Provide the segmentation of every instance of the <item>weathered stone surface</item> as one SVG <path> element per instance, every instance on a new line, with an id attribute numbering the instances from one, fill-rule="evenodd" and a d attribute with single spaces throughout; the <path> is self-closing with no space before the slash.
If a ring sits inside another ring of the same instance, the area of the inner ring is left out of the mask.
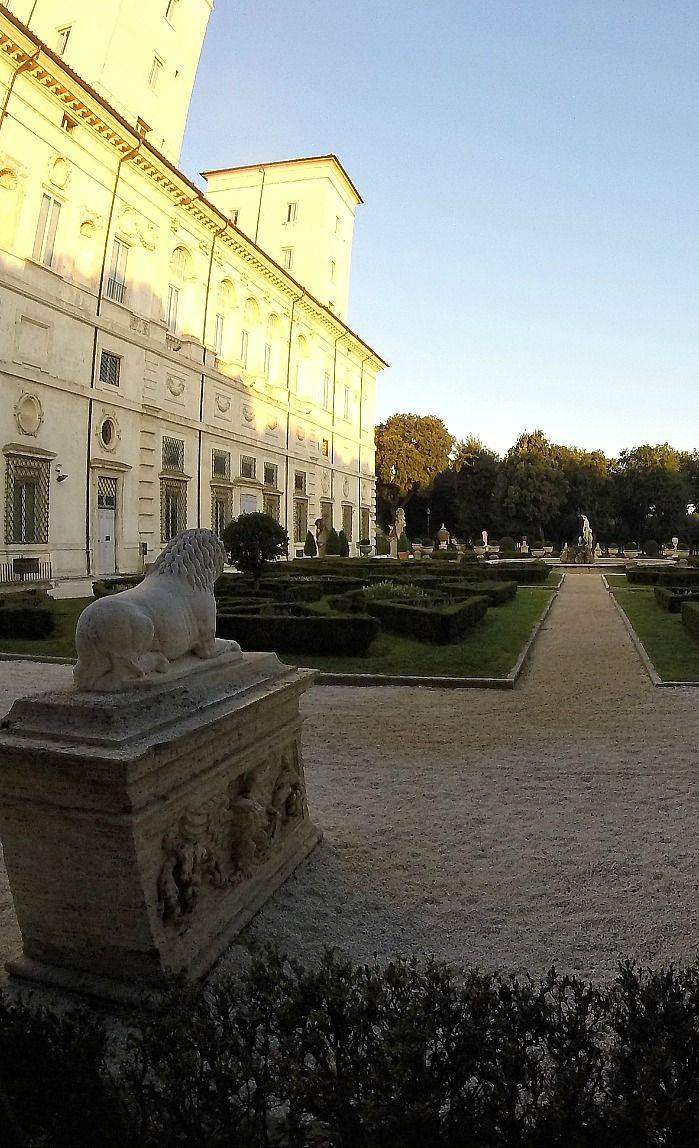
<path id="1" fill-rule="evenodd" d="M 23 940 L 23 957 L 9 966 L 13 973 L 122 1000 L 162 985 L 167 974 L 202 975 L 274 891 L 313 848 L 321 836 L 309 820 L 300 747 L 299 696 L 313 681 L 313 672 L 287 668 L 272 654 L 241 654 L 227 650 L 211 660 L 182 659 L 170 673 L 116 693 L 61 692 L 15 702 L 0 732 L 0 827 L 10 884 Z"/>

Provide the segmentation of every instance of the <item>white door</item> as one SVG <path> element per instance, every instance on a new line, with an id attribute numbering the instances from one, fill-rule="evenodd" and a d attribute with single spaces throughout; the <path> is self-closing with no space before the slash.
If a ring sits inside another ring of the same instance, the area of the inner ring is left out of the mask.
<path id="1" fill-rule="evenodd" d="M 117 571 L 116 560 L 116 480 L 100 477 L 98 487 L 97 525 L 96 550 L 96 572 L 101 575 L 113 574 Z"/>

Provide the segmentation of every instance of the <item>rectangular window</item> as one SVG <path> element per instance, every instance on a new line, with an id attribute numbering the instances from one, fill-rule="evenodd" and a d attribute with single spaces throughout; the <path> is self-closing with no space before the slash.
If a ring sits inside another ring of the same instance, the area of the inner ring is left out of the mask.
<path id="1" fill-rule="evenodd" d="M 250 480 L 254 480 L 256 476 L 256 459 L 251 456 L 241 456 L 240 463 L 240 477 Z"/>
<path id="2" fill-rule="evenodd" d="M 219 449 L 212 449 L 212 474 L 216 477 L 230 479 L 230 453 Z"/>
<path id="3" fill-rule="evenodd" d="M 34 260 L 43 264 L 48 267 L 52 266 L 55 241 L 61 205 L 59 201 L 47 194 L 43 194 L 33 252 Z"/>
<path id="4" fill-rule="evenodd" d="M 345 387 L 344 391 L 344 395 L 343 416 L 345 420 L 350 420 L 351 402 L 351 395 L 350 388 Z"/>
<path id="5" fill-rule="evenodd" d="M 360 514 L 361 518 L 361 539 L 370 539 L 370 512 L 368 508 L 361 508 Z"/>
<path id="6" fill-rule="evenodd" d="M 171 284 L 168 289 L 168 296 L 166 320 L 167 331 L 172 334 L 176 333 L 177 326 L 179 299 L 179 289 Z"/>
<path id="7" fill-rule="evenodd" d="M 161 494 L 161 542 L 168 542 L 179 533 L 186 529 L 187 511 L 187 483 L 171 479 L 161 480 L 160 486 Z"/>
<path id="8" fill-rule="evenodd" d="M 263 496 L 263 513 L 271 517 L 279 523 L 280 517 L 280 496 L 266 493 Z"/>
<path id="9" fill-rule="evenodd" d="M 6 467 L 5 539 L 7 543 L 31 543 L 48 544 L 50 464 L 48 460 L 18 455 L 7 455 Z"/>
<path id="10" fill-rule="evenodd" d="M 287 247 L 282 249 L 282 266 L 287 270 L 291 270 L 293 266 L 293 248 Z"/>
<path id="11" fill-rule="evenodd" d="M 162 443 L 162 469 L 167 470 L 180 472 L 184 472 L 184 458 L 185 444 L 183 440 L 163 436 Z"/>
<path id="12" fill-rule="evenodd" d="M 323 389 L 323 405 L 326 410 L 330 410 L 332 407 L 332 389 L 331 376 L 329 372 L 324 372 Z"/>
<path id="13" fill-rule="evenodd" d="M 215 350 L 217 357 L 221 358 L 223 343 L 224 319 L 222 314 L 217 314 L 215 318 Z"/>
<path id="14" fill-rule="evenodd" d="M 249 334 L 247 330 L 241 330 L 241 351 L 240 356 L 241 362 L 244 367 L 247 367 L 248 361 Z"/>
<path id="15" fill-rule="evenodd" d="M 323 437 L 321 445 L 322 455 L 327 458 L 329 455 L 329 440 Z"/>
<path id="16" fill-rule="evenodd" d="M 119 387 L 121 359 L 118 355 L 102 350 L 100 357 L 99 377 L 100 381 L 116 387 Z"/>
<path id="17" fill-rule="evenodd" d="M 212 513 L 212 531 L 220 538 L 225 528 L 233 520 L 233 511 L 232 490 L 224 488 L 212 487 L 211 501 Z"/>
<path id="18" fill-rule="evenodd" d="M 324 525 L 327 530 L 331 529 L 333 525 L 333 505 L 332 501 L 326 500 L 321 500 L 320 505 L 320 515 Z"/>
<path id="19" fill-rule="evenodd" d="M 271 344 L 265 344 L 264 349 L 264 353 L 263 374 L 268 380 L 270 376 L 271 352 Z"/>
<path id="20" fill-rule="evenodd" d="M 56 46 L 56 54 L 62 57 L 66 51 L 72 28 L 71 25 L 58 30 Z"/>
<path id="21" fill-rule="evenodd" d="M 286 218 L 285 222 L 292 223 L 296 221 L 297 215 L 297 202 L 288 202 L 286 209 Z"/>
<path id="22" fill-rule="evenodd" d="M 266 486 L 277 487 L 278 479 L 278 467 L 276 464 L 266 463 L 264 465 L 264 485 Z"/>
<path id="23" fill-rule="evenodd" d="M 123 304 L 126 292 L 126 272 L 128 253 L 128 247 L 115 237 L 113 244 L 111 263 L 107 283 L 106 295 L 109 299 Z"/>
<path id="24" fill-rule="evenodd" d="M 353 539 L 353 506 L 345 504 L 342 508 L 342 528 L 348 541 L 351 542 Z"/>
<path id="25" fill-rule="evenodd" d="M 294 499 L 293 506 L 294 536 L 294 543 L 304 543 L 308 529 L 308 504 L 306 499 Z"/>
<path id="26" fill-rule="evenodd" d="M 155 56 L 152 63 L 148 81 L 149 86 L 156 91 L 163 68 L 163 62 L 156 56 Z"/>
<path id="27" fill-rule="evenodd" d="M 298 493 L 306 493 L 306 472 L 295 472 L 294 479 L 294 490 Z"/>

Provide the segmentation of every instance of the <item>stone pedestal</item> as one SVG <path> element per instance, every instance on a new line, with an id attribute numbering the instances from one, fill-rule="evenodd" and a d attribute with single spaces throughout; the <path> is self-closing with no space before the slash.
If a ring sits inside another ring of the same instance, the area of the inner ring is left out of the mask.
<path id="1" fill-rule="evenodd" d="M 170 674 L 118 693 L 61 692 L 15 702 L 0 732 L 0 834 L 23 943 L 23 956 L 8 967 L 15 975 L 118 1000 L 138 999 L 143 991 L 162 989 L 168 974 L 204 975 L 235 936 L 316 845 L 321 836 L 309 819 L 300 746 L 299 697 L 313 681 L 314 672 L 286 667 L 272 654 L 224 654 L 207 662 L 188 656 Z"/>

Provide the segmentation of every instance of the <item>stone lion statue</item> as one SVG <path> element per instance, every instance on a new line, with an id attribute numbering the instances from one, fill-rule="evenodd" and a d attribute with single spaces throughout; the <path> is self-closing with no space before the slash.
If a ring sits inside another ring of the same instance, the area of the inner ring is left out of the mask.
<path id="1" fill-rule="evenodd" d="M 224 566 L 225 551 L 222 543 L 210 530 L 189 528 L 172 539 L 139 585 L 117 594 L 99 599 L 87 606 L 78 619 L 75 638 L 78 658 L 74 671 L 74 681 L 79 689 L 101 691 L 120 690 L 156 673 L 166 672 L 173 661 L 189 653 L 203 659 L 215 657 L 225 650 L 240 650 L 236 642 L 216 643 L 216 608 L 213 587 Z"/>

